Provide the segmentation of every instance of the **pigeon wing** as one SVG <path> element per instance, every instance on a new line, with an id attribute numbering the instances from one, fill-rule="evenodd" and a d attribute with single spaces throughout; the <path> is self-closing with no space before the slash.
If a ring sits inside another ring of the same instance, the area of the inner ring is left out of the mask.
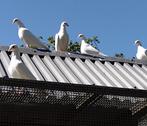
<path id="1" fill-rule="evenodd" d="M 145 54 L 147 57 L 147 49 L 145 49 Z"/>
<path id="2" fill-rule="evenodd" d="M 87 53 L 88 54 L 99 54 L 99 51 L 92 46 L 91 45 L 87 45 L 89 46 L 86 46 L 85 50 Z"/>
<path id="3" fill-rule="evenodd" d="M 107 56 L 107 55 L 101 52 L 99 52 L 99 55 L 102 56 Z"/>
<path id="4" fill-rule="evenodd" d="M 26 29 L 22 31 L 23 33 L 22 32 L 23 35 L 21 39 L 25 42 L 30 46 L 31 44 L 32 47 L 39 48 L 43 48 L 48 49 L 36 36 L 27 29 Z"/>
<path id="5" fill-rule="evenodd" d="M 37 80 L 36 79 L 34 76 L 26 66 L 25 66 L 22 62 L 18 64 L 16 68 L 16 69 L 18 73 L 21 77 L 23 79 Z"/>
<path id="6" fill-rule="evenodd" d="M 57 33 L 55 36 L 55 51 L 58 51 L 59 49 L 59 35 Z"/>
<path id="7" fill-rule="evenodd" d="M 16 66 L 15 68 L 14 63 L 10 62 L 9 66 L 8 67 L 8 71 L 10 75 L 10 77 L 15 78 L 20 78 L 20 77 L 17 71 L 16 70 Z"/>
<path id="8" fill-rule="evenodd" d="M 66 31 L 65 34 L 65 38 L 63 48 L 65 52 L 68 48 L 69 38 L 69 36 L 67 32 Z"/>

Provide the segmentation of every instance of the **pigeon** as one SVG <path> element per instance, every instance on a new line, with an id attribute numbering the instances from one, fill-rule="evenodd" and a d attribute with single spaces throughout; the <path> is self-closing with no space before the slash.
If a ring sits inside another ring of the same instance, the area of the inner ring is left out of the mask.
<path id="1" fill-rule="evenodd" d="M 39 39 L 40 38 L 38 38 L 26 28 L 22 22 L 22 21 L 17 18 L 14 18 L 12 23 L 15 24 L 19 25 L 18 26 L 18 35 L 21 40 L 25 43 L 26 47 L 30 47 L 38 49 L 44 49 L 48 50 L 47 46 L 44 45 Z"/>
<path id="2" fill-rule="evenodd" d="M 104 54 L 95 48 L 91 45 L 86 42 L 86 38 L 83 34 L 79 34 L 78 37 L 81 38 L 82 42 L 81 40 L 81 45 L 80 50 L 81 54 L 86 54 L 96 56 L 108 56 Z"/>
<path id="3" fill-rule="evenodd" d="M 62 52 L 67 51 L 69 40 L 69 36 L 66 30 L 66 26 L 69 26 L 67 22 L 63 21 L 61 24 L 59 32 L 55 35 L 55 51 L 57 51 Z"/>
<path id="4" fill-rule="evenodd" d="M 12 56 L 8 67 L 8 71 L 10 75 L 12 78 L 23 79 L 32 80 L 36 80 L 36 78 L 34 76 L 25 65 L 21 60 L 20 55 L 19 49 L 17 45 L 15 44 L 11 44 L 9 47 L 8 51 L 12 51 Z"/>
<path id="5" fill-rule="evenodd" d="M 137 45 L 137 50 L 136 57 L 139 61 L 140 60 L 145 63 L 146 62 L 147 64 L 147 49 L 146 49 L 143 47 L 142 46 L 141 41 L 137 40 L 135 42 L 136 47 Z"/>

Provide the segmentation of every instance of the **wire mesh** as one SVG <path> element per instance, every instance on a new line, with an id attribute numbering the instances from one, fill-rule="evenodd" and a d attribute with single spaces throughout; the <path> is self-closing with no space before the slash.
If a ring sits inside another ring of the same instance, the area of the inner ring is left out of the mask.
<path id="1" fill-rule="evenodd" d="M 147 126 L 147 113 L 145 116 L 141 117 L 138 121 L 138 126 Z"/>
<path id="2" fill-rule="evenodd" d="M 137 91 L 130 95 L 130 91 L 120 90 L 117 93 L 113 88 L 108 90 L 108 88 L 96 87 L 91 88 L 91 86 L 75 85 L 64 84 L 34 81 L 19 80 L 11 79 L 0 79 L 0 125 L 23 126 L 38 126 L 42 125 L 47 126 L 47 125 L 56 126 L 128 126 L 138 126 L 136 125 L 142 126 L 147 122 L 142 119 L 139 123 L 140 118 L 145 115 L 138 116 L 135 116 L 146 108 L 147 99 L 144 95 L 142 91 Z"/>

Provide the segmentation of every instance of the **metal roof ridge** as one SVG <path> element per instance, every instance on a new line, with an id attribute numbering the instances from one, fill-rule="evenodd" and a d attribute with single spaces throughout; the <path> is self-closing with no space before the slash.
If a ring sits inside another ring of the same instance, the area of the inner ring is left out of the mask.
<path id="1" fill-rule="evenodd" d="M 44 50 L 39 50 L 31 48 L 27 48 L 19 47 L 21 53 L 33 55 L 45 56 L 46 55 L 53 56 L 57 56 L 65 58 L 67 57 L 74 58 L 79 58 L 85 60 L 87 59 L 97 61 L 95 60 L 102 61 L 107 62 L 105 61 L 112 62 L 116 62 L 125 63 L 134 64 L 143 65 L 147 65 L 147 62 L 146 64 L 141 62 L 141 61 L 134 59 L 130 59 L 120 58 L 108 56 L 109 57 L 105 56 L 95 56 L 78 53 L 72 52 L 62 52 L 64 53 L 58 52 L 52 51 L 52 52 Z M 9 47 L 7 46 L 0 46 L 0 51 L 7 51 Z"/>

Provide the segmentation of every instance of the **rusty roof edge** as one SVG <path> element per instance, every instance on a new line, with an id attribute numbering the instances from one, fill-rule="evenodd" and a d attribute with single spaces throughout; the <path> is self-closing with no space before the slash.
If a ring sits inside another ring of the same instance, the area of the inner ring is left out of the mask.
<path id="1" fill-rule="evenodd" d="M 84 60 L 88 59 L 96 61 L 96 60 L 101 61 L 107 62 L 105 61 L 112 62 L 116 62 L 125 63 L 134 64 L 143 65 L 147 65 L 147 62 L 146 64 L 141 62 L 141 61 L 134 59 L 126 59 L 113 57 L 107 56 L 109 57 L 101 56 L 95 56 L 87 55 L 79 53 L 69 52 L 64 52 L 64 53 L 52 51 L 52 52 L 44 50 L 40 50 L 29 48 L 23 48 L 21 47 L 19 48 L 21 53 L 33 55 L 45 56 L 46 55 L 53 56 L 57 56 L 65 58 L 66 57 L 75 58 L 79 58 Z M 0 51 L 6 51 L 8 50 L 8 46 L 0 46 Z"/>

